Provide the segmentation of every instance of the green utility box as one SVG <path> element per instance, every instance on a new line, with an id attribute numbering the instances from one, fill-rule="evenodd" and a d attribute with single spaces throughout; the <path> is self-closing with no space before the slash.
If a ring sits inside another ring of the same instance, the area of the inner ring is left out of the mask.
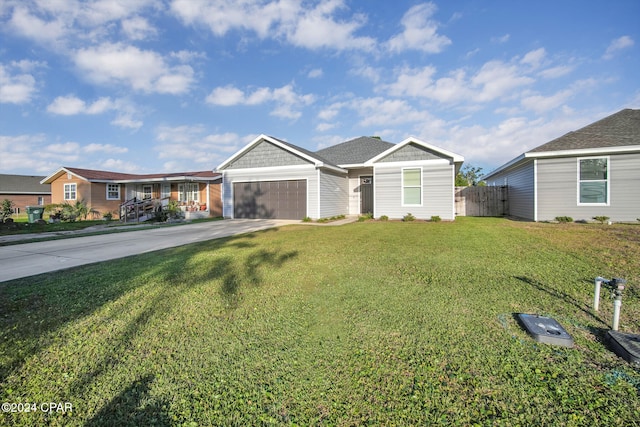
<path id="1" fill-rule="evenodd" d="M 26 210 L 28 217 L 28 219 L 29 223 L 33 223 L 37 221 L 38 220 L 42 219 L 44 210 L 44 207 L 40 206 L 26 206 Z"/>

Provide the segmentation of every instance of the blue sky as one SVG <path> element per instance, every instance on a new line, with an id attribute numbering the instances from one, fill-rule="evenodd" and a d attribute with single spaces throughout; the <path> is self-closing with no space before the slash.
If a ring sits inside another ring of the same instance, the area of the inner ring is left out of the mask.
<path id="1" fill-rule="evenodd" d="M 251 0 L 0 0 L 0 173 L 48 175 L 61 166 L 139 173 L 210 170 L 263 132 L 313 151 L 360 136 L 378 136 L 396 144 L 410 135 L 463 156 L 466 162 L 487 172 L 527 150 L 625 108 L 640 108 L 640 1 L 634 0 L 499 1 L 469 0 L 432 2 L 373 0 L 277 1 Z"/>

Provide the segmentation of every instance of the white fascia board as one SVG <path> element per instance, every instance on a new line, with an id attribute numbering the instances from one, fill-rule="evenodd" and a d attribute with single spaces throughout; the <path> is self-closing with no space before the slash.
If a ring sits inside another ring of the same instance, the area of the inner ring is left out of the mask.
<path id="1" fill-rule="evenodd" d="M 524 154 L 525 157 L 532 158 L 559 157 L 588 156 L 592 155 L 613 154 L 619 153 L 640 152 L 640 145 L 634 145 L 632 146 L 626 146 L 606 147 L 582 149 L 564 150 L 541 152 L 529 152 Z"/>
<path id="2" fill-rule="evenodd" d="M 136 183 L 146 183 L 169 182 L 207 182 L 214 181 L 222 179 L 222 175 L 216 177 L 195 177 L 189 176 L 167 177 L 150 178 L 136 179 L 132 179 L 100 180 L 92 180 L 92 182 L 111 183 L 123 184 Z"/>
<path id="3" fill-rule="evenodd" d="M 394 146 L 383 152 L 371 159 L 366 162 L 365 165 L 370 165 L 409 144 L 413 143 L 421 146 L 432 151 L 434 151 L 452 159 L 454 163 L 460 163 L 464 162 L 464 157 L 460 155 L 430 144 L 420 140 L 414 137 L 409 137 Z"/>
<path id="4" fill-rule="evenodd" d="M 64 167 L 61 167 L 52 174 L 46 177 L 42 180 L 41 179 L 40 184 L 44 184 L 49 183 L 46 181 L 54 179 L 59 175 L 62 173 L 67 173 L 76 176 L 76 177 L 85 181 L 90 181 L 85 178 L 75 173 L 70 171 Z"/>
<path id="5" fill-rule="evenodd" d="M 341 167 L 331 165 L 323 163 L 319 163 L 316 167 L 318 169 L 325 169 L 344 174 L 348 174 L 348 170 Z"/>
<path id="6" fill-rule="evenodd" d="M 239 175 L 247 173 L 245 172 L 256 173 L 271 173 L 281 171 L 294 171 L 298 170 L 302 171 L 305 170 L 309 171 L 317 168 L 311 164 L 306 164 L 304 165 L 278 166 L 266 167 L 250 168 L 246 168 L 225 170 L 221 171 L 223 173 L 227 175 Z"/>

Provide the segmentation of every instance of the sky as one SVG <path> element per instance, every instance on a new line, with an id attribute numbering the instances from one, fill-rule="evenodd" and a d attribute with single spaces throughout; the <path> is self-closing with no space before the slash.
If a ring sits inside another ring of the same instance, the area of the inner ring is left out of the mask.
<path id="1" fill-rule="evenodd" d="M 314 151 L 361 136 L 377 136 L 396 144 L 411 136 L 463 156 L 467 165 L 481 168 L 485 174 L 526 151 L 625 108 L 640 108 L 640 0 L 465 0 L 424 2 L 407 0 L 91 0 L 0 0 L 0 173 L 47 176 L 62 166 L 143 174 L 211 170 L 262 133 Z"/>

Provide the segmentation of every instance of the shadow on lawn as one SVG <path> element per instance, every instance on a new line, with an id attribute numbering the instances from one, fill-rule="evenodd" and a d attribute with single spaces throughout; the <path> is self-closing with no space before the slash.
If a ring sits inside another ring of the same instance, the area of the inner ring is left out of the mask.
<path id="1" fill-rule="evenodd" d="M 154 377 L 153 375 L 148 375 L 143 378 L 132 383 L 124 390 L 114 398 L 89 420 L 85 425 L 90 427 L 109 426 L 141 426 L 145 425 L 162 426 L 168 426 L 172 425 L 171 420 L 163 407 L 168 408 L 168 402 L 158 401 L 150 397 L 149 393 Z"/>
<path id="2" fill-rule="evenodd" d="M 587 308 L 584 303 L 576 299 L 572 296 L 560 290 L 554 288 L 541 282 L 531 278 L 522 276 L 515 276 L 514 278 L 519 280 L 553 297 L 561 300 L 573 306 L 587 315 L 604 324 L 607 324 L 603 319 L 593 313 L 593 311 Z"/>
<path id="3" fill-rule="evenodd" d="M 286 262 L 296 257 L 298 252 L 285 252 L 278 248 L 260 248 L 253 241 L 258 235 L 277 231 L 272 229 L 243 235 L 208 241 L 112 261 L 107 270 L 103 263 L 79 267 L 53 274 L 41 275 L 0 284 L 0 337 L 4 337 L 0 345 L 0 350 L 5 356 L 0 368 L 0 384 L 4 383 L 10 374 L 20 369 L 26 360 L 50 344 L 57 331 L 78 319 L 92 314 L 106 304 L 123 298 L 142 284 L 157 283 L 158 287 L 150 287 L 144 302 L 134 297 L 122 301 L 124 309 L 110 315 L 114 321 L 124 314 L 136 313 L 117 334 L 105 338 L 111 350 L 93 365 L 98 368 L 80 374 L 70 388 L 74 392 L 85 390 L 102 374 L 120 363 L 119 358 L 152 316 L 170 312 L 178 296 L 191 288 L 211 280 L 221 280 L 220 294 L 229 309 L 237 308 L 241 300 L 240 295 L 242 287 L 259 285 L 262 279 L 260 268 L 280 268 Z M 214 252 L 231 247 L 243 251 L 258 248 L 254 254 L 237 257 L 232 256 L 216 257 L 211 263 L 194 261 L 203 251 Z"/>

